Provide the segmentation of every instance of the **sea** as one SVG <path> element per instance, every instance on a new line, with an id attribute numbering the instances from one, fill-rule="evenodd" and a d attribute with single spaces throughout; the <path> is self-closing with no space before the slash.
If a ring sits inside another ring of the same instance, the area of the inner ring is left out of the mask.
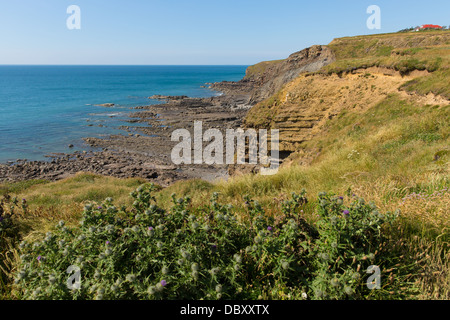
<path id="1" fill-rule="evenodd" d="M 37 160 L 48 160 L 50 155 L 91 149 L 83 143 L 82 137 L 107 137 L 113 134 L 125 134 L 119 127 L 124 126 L 134 126 L 126 120 L 134 107 L 162 103 L 148 98 L 153 95 L 183 95 L 191 97 L 209 97 L 221 94 L 207 88 L 206 83 L 225 81 L 238 81 L 244 77 L 247 66 L 16 66 L 0 65 L 0 163 L 7 163 L 18 159 Z M 114 104 L 113 107 L 98 106 L 103 104 Z"/>

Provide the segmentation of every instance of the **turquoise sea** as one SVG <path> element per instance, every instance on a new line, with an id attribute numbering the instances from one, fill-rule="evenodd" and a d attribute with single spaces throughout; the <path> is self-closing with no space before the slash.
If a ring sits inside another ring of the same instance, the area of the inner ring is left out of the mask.
<path id="1" fill-rule="evenodd" d="M 101 137 L 123 132 L 117 128 L 122 125 L 133 125 L 125 121 L 128 113 L 132 112 L 132 107 L 160 102 L 147 99 L 154 94 L 169 95 L 186 95 L 192 97 L 205 97 L 217 95 L 218 93 L 202 87 L 205 83 L 224 81 L 239 81 L 245 74 L 246 66 L 0 66 L 0 163 L 18 159 L 39 160 L 49 159 L 44 155 L 61 152 L 66 153 L 73 151 L 90 149 L 83 143 L 82 137 Z M 95 106 L 96 104 L 115 103 L 114 107 L 110 108 Z M 70 144 L 74 145 L 73 149 L 68 148 Z"/>

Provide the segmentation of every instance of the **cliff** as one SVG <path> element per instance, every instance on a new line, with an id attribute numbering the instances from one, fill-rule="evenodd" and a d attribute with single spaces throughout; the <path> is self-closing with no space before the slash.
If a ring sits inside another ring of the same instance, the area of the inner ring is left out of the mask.
<path id="1" fill-rule="evenodd" d="M 450 97 L 449 75 L 450 57 L 450 31 L 441 32 L 389 34 L 341 38 L 333 40 L 328 46 L 314 46 L 291 55 L 288 59 L 274 62 L 266 62 L 250 67 L 244 80 L 253 84 L 250 101 L 254 105 L 245 118 L 245 126 L 253 128 L 272 128 L 280 130 L 281 150 L 288 154 L 304 150 L 305 143 L 318 136 L 323 135 L 331 121 L 344 113 L 363 114 L 392 95 L 419 106 L 430 105 L 448 105 Z"/>

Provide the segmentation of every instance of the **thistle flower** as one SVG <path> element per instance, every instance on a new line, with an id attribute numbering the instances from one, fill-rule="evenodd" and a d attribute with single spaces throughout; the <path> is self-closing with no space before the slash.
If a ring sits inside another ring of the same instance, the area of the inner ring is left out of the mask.
<path id="1" fill-rule="evenodd" d="M 182 252 L 182 257 L 187 260 L 189 260 L 191 258 L 191 254 L 189 252 L 183 251 Z"/>
<path id="2" fill-rule="evenodd" d="M 165 266 L 161 269 L 162 274 L 167 275 L 169 272 L 169 268 Z"/>
<path id="3" fill-rule="evenodd" d="M 167 281 L 166 280 L 162 280 L 160 283 L 162 287 L 165 287 L 167 285 Z"/>
<path id="4" fill-rule="evenodd" d="M 158 283 L 156 286 L 156 291 L 161 292 L 163 291 L 164 287 L 162 283 Z"/>
<path id="5" fill-rule="evenodd" d="M 273 228 L 270 226 L 266 229 L 270 232 L 272 232 Z"/>
<path id="6" fill-rule="evenodd" d="M 192 227 L 194 230 L 198 228 L 199 226 L 200 225 L 196 222 L 195 221 L 192 225 Z"/>
<path id="7" fill-rule="evenodd" d="M 135 282 L 136 280 L 136 276 L 133 274 L 129 274 L 126 276 L 126 280 L 129 282 Z"/>
<path id="8" fill-rule="evenodd" d="M 340 283 L 339 279 L 335 278 L 331 280 L 331 285 L 334 287 L 338 287 Z"/>
<path id="9" fill-rule="evenodd" d="M 36 287 L 36 291 L 35 289 L 32 294 L 34 298 L 35 297 L 38 296 L 42 291 L 41 287 L 38 287 L 37 289 Z"/>
<path id="10" fill-rule="evenodd" d="M 17 278 L 19 280 L 21 280 L 25 278 L 26 276 L 26 271 L 23 270 L 19 272 Z"/>
<path id="11" fill-rule="evenodd" d="M 352 279 L 355 280 L 359 280 L 361 276 L 360 275 L 358 272 L 354 272 L 352 276 Z"/>
<path id="12" fill-rule="evenodd" d="M 147 291 L 150 295 L 154 295 L 156 292 L 156 288 L 154 286 L 150 286 Z"/>
<path id="13" fill-rule="evenodd" d="M 316 289 L 315 292 L 315 296 L 318 298 L 320 298 L 324 297 L 324 292 L 322 290 L 318 289 Z"/>
<path id="14" fill-rule="evenodd" d="M 344 290 L 347 295 L 353 295 L 354 292 L 352 288 L 348 286 L 345 286 Z"/>
<path id="15" fill-rule="evenodd" d="M 211 275 L 215 275 L 219 274 L 219 273 L 221 269 L 218 267 L 214 268 L 210 270 Z"/>
<path id="16" fill-rule="evenodd" d="M 344 216 L 348 216 L 350 212 L 349 210 L 343 210 L 343 214 Z"/>
<path id="17" fill-rule="evenodd" d="M 191 266 L 192 271 L 198 271 L 199 270 L 199 266 L 198 263 L 193 263 Z"/>

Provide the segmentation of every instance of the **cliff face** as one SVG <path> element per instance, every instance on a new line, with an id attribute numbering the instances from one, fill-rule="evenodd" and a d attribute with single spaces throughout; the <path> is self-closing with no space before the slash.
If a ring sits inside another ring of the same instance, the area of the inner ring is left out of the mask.
<path id="1" fill-rule="evenodd" d="M 298 77 L 301 73 L 308 72 L 314 72 L 335 61 L 334 56 L 330 49 L 325 46 L 316 45 L 290 55 L 287 59 L 275 63 L 269 64 L 263 69 L 263 72 L 259 72 L 252 74 L 247 73 L 246 80 L 252 82 L 254 85 L 254 89 L 251 96 L 250 103 L 254 104 L 268 98 L 277 92 L 284 85 Z"/>
<path id="2" fill-rule="evenodd" d="M 234 95 L 238 94 L 247 96 L 247 104 L 254 105 L 268 98 L 277 92 L 286 84 L 298 77 L 301 73 L 318 71 L 323 67 L 335 61 L 334 56 L 330 49 L 325 46 L 316 45 L 295 53 L 291 55 L 285 60 L 270 61 L 262 62 L 248 68 L 244 79 L 238 82 L 225 82 L 215 83 L 211 85 L 212 89 Z"/>
<path id="3" fill-rule="evenodd" d="M 280 151 L 289 153 L 299 151 L 306 142 L 322 134 L 326 128 L 328 122 L 336 118 L 341 114 L 350 112 L 356 115 L 368 110 L 393 94 L 421 105 L 432 104 L 449 105 L 450 55 L 450 32 L 422 34 L 395 34 L 337 39 L 328 46 L 314 46 L 291 55 L 288 59 L 249 69 L 245 80 L 254 84 L 250 102 L 255 104 L 245 118 L 245 126 L 255 128 L 272 128 L 280 130 Z"/>

